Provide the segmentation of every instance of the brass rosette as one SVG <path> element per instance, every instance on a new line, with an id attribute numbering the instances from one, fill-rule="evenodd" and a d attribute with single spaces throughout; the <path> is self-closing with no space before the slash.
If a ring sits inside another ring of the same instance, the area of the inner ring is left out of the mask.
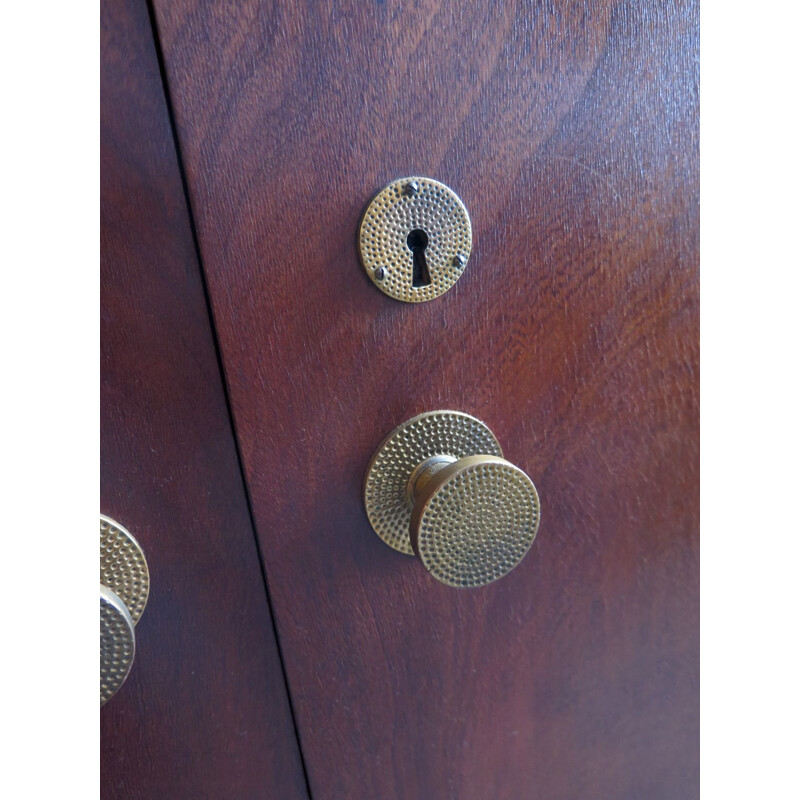
<path id="1" fill-rule="evenodd" d="M 142 548 L 129 531 L 117 522 L 101 514 L 100 519 L 100 583 L 110 588 L 125 604 L 135 625 L 143 613 L 149 593 L 150 583 L 149 570 Z"/>
<path id="2" fill-rule="evenodd" d="M 414 554 L 410 536 L 410 524 L 413 507 L 412 499 L 408 494 L 409 479 L 420 464 L 437 455 L 447 455 L 456 459 L 481 453 L 503 457 L 502 449 L 489 428 L 475 417 L 456 411 L 436 411 L 423 413 L 408 420 L 391 432 L 380 445 L 368 467 L 364 488 L 364 498 L 367 515 L 374 530 L 383 541 L 400 552 L 409 555 Z"/>

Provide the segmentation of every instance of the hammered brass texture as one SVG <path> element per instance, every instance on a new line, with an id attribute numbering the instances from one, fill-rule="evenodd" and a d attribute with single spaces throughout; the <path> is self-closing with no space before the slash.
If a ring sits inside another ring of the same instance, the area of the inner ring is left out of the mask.
<path id="1" fill-rule="evenodd" d="M 502 577 L 519 564 L 532 545 L 537 532 L 540 518 L 540 502 L 534 484 L 523 471 L 502 458 L 480 455 L 461 459 L 437 472 L 416 497 L 410 527 L 411 540 L 414 551 L 428 571 L 438 580 L 450 586 L 462 588 L 483 586 Z"/>
<path id="2" fill-rule="evenodd" d="M 100 583 L 110 588 L 125 604 L 135 626 L 143 612 L 148 598 L 150 582 L 148 566 L 142 549 L 134 537 L 122 525 L 110 518 L 100 514 Z"/>
<path id="3" fill-rule="evenodd" d="M 375 196 L 364 213 L 359 229 L 359 248 L 362 264 L 370 279 L 384 293 L 400 301 L 416 303 L 434 299 L 450 289 L 464 271 L 472 249 L 472 233 L 469 215 L 460 198 L 446 185 L 426 177 L 409 177 L 393 181 Z M 424 251 L 429 279 L 428 285 L 414 286 L 414 255 L 408 243 L 409 233 L 421 229 L 428 237 Z"/>
<path id="4" fill-rule="evenodd" d="M 457 411 L 441 410 L 421 414 L 406 421 L 387 436 L 378 448 L 369 465 L 364 483 L 364 498 L 367 516 L 374 530 L 383 541 L 399 552 L 414 555 L 409 533 L 412 509 L 412 503 L 407 492 L 410 477 L 422 462 L 435 456 L 447 455 L 457 459 L 479 454 L 484 454 L 502 457 L 502 449 L 493 434 L 485 424 L 471 415 Z"/>
<path id="5" fill-rule="evenodd" d="M 107 587 L 100 585 L 100 705 L 105 704 L 116 692 L 125 680 L 130 670 L 135 652 L 135 644 L 134 623 L 124 601 Z"/>

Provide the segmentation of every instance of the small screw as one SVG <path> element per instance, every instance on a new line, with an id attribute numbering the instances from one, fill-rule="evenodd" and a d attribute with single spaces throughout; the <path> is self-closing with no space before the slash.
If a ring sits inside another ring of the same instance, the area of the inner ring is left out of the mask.
<path id="1" fill-rule="evenodd" d="M 453 257 L 453 264 L 456 268 L 461 269 L 465 266 L 466 262 L 466 258 L 460 254 Z"/>
<path id="2" fill-rule="evenodd" d="M 374 270 L 374 276 L 377 280 L 381 281 L 385 278 L 386 272 L 385 267 L 379 267 Z"/>
<path id="3" fill-rule="evenodd" d="M 416 181 L 412 181 L 404 185 L 404 192 L 406 196 L 410 197 L 416 194 L 419 190 L 419 185 Z"/>

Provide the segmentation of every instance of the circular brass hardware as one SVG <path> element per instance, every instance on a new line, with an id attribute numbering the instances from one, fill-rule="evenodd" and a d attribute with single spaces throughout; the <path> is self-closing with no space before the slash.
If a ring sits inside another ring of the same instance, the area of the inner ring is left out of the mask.
<path id="1" fill-rule="evenodd" d="M 540 509 L 538 494 L 530 478 L 521 470 L 504 459 L 491 456 L 478 455 L 461 459 L 439 470 L 416 496 L 410 526 L 411 541 L 414 551 L 431 574 L 443 583 L 456 587 L 473 587 L 485 585 L 505 575 L 519 563 L 531 547 L 538 528 Z"/>
<path id="2" fill-rule="evenodd" d="M 100 585 L 100 705 L 104 704 L 115 694 L 127 677 L 134 657 L 135 649 L 134 623 L 124 602 L 106 586 Z"/>
<path id="3" fill-rule="evenodd" d="M 540 501 L 534 484 L 523 471 L 504 459 L 500 446 L 486 425 L 470 415 L 453 411 L 435 411 L 416 416 L 395 429 L 380 445 L 368 468 L 364 490 L 365 506 L 370 523 L 382 540 L 400 552 L 417 555 L 427 570 L 438 580 L 453 587 L 479 587 L 500 578 L 516 566 L 529 550 L 537 533 L 540 517 Z"/>
<path id="4" fill-rule="evenodd" d="M 398 300 L 415 303 L 434 299 L 448 290 L 464 272 L 472 247 L 471 222 L 465 206 L 455 192 L 440 182 L 425 177 L 409 177 L 393 181 L 375 196 L 364 213 L 359 227 L 359 249 L 363 266 L 370 279 L 382 292 Z"/>
<path id="5" fill-rule="evenodd" d="M 125 603 L 135 625 L 143 613 L 148 598 L 150 581 L 147 563 L 141 547 L 133 536 L 122 525 L 101 514 L 100 519 L 100 583 L 110 588 Z"/>
<path id="6" fill-rule="evenodd" d="M 492 433 L 485 424 L 470 415 L 454 411 L 424 412 L 405 422 L 386 437 L 374 455 L 367 472 L 364 489 L 365 506 L 370 523 L 382 540 L 398 551 L 410 555 L 414 553 L 410 538 L 410 523 L 413 504 L 409 492 L 409 483 L 417 468 L 428 459 L 446 454 L 456 459 L 480 453 L 502 456 L 502 449 Z"/>
<path id="7" fill-rule="evenodd" d="M 100 625 L 100 700 L 101 706 L 117 691 L 128 675 L 135 651 L 134 627 L 142 615 L 148 599 L 150 583 L 148 566 L 143 551 L 134 537 L 122 525 L 110 518 L 100 514 Z"/>

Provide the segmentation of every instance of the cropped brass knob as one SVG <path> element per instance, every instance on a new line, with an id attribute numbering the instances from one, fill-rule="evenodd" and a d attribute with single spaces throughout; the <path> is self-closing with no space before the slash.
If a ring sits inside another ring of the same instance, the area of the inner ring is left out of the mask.
<path id="1" fill-rule="evenodd" d="M 540 503 L 536 488 L 525 472 L 504 459 L 501 447 L 488 427 L 475 417 L 456 411 L 434 411 L 416 416 L 395 429 L 380 445 L 368 467 L 364 488 L 365 507 L 371 525 L 381 539 L 399 552 L 416 555 L 437 580 L 454 587 L 479 587 L 498 579 L 518 565 L 533 543 L 540 521 Z"/>
<path id="2" fill-rule="evenodd" d="M 143 612 L 148 598 L 150 582 L 148 566 L 142 550 L 135 538 L 121 525 L 108 517 L 100 514 L 100 705 L 105 704 L 116 692 L 128 676 L 135 653 L 135 626 Z"/>

